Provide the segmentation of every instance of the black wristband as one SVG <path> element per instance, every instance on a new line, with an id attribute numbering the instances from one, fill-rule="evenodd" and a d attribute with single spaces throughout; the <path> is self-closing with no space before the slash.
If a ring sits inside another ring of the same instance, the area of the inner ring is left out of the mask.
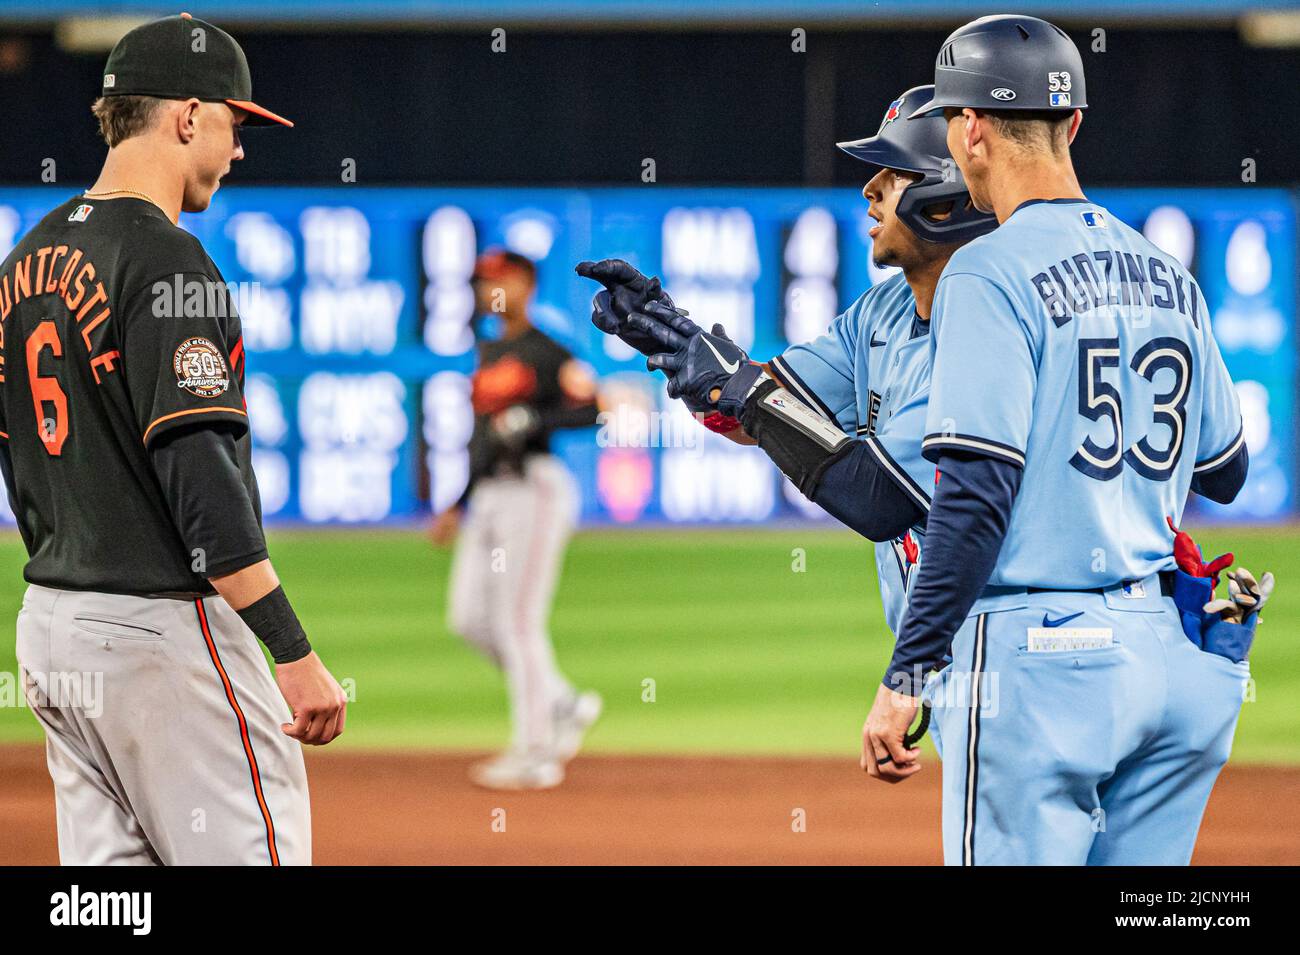
<path id="1" fill-rule="evenodd" d="M 757 439 L 759 416 L 758 411 L 759 403 L 769 394 L 783 386 L 773 378 L 759 384 L 744 403 L 741 415 L 736 416 L 741 422 L 743 430 L 752 438 Z"/>
<path id="2" fill-rule="evenodd" d="M 739 419 L 743 416 L 747 398 L 752 396 L 757 384 L 766 374 L 763 366 L 757 363 L 749 362 L 741 366 L 726 382 L 722 388 L 717 403 L 717 410 L 725 415 Z"/>
<path id="3" fill-rule="evenodd" d="M 312 651 L 304 630 L 287 598 L 282 586 L 277 586 L 274 590 L 238 612 L 242 620 L 268 648 L 276 664 L 293 662 L 307 656 Z"/>

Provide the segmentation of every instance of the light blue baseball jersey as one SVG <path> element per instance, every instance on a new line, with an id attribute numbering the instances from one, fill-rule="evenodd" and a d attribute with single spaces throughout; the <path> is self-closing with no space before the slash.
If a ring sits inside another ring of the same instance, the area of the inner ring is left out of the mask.
<path id="1" fill-rule="evenodd" d="M 923 453 L 934 462 L 944 449 L 972 450 L 1022 466 L 1025 472 L 990 585 L 1087 589 L 1143 577 L 1175 566 L 1166 516 L 1179 522 L 1194 471 L 1209 471 L 1231 459 L 1244 438 L 1237 396 L 1213 336 L 1204 296 L 1183 266 L 1098 205 L 1083 199 L 1025 202 L 997 229 L 956 251 L 938 283 L 933 313 L 933 370 Z"/>
<path id="2" fill-rule="evenodd" d="M 863 438 L 878 462 L 923 511 L 928 511 L 935 469 L 921 456 L 929 385 L 929 323 L 919 319 L 911 290 L 901 273 L 869 289 L 833 321 L 827 333 L 809 343 L 792 346 L 770 363 L 779 380 L 790 392 L 834 422 L 848 434 Z M 875 544 L 875 557 L 887 625 L 896 633 L 903 617 L 912 576 L 920 558 L 923 527 L 894 540 Z"/>

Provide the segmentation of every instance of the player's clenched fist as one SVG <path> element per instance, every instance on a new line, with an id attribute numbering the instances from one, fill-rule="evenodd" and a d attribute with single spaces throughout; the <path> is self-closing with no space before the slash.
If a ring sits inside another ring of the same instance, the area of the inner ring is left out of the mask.
<path id="1" fill-rule="evenodd" d="M 878 688 L 876 697 L 863 728 L 861 768 L 871 776 L 886 782 L 897 783 L 922 770 L 918 748 L 907 748 L 905 740 L 918 707 L 918 699 L 896 692 L 882 684 Z"/>
<path id="2" fill-rule="evenodd" d="M 314 651 L 294 662 L 276 664 L 275 676 L 282 693 L 294 716 L 293 722 L 282 724 L 282 731 L 287 735 L 307 745 L 325 745 L 341 734 L 344 728 L 347 700 L 342 688 L 325 667 Z"/>

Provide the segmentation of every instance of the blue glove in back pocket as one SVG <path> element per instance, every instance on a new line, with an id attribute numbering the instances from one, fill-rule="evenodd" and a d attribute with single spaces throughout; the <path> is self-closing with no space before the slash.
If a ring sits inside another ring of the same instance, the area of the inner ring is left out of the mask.
<path id="1" fill-rule="evenodd" d="M 1178 568 L 1175 572 L 1173 599 L 1180 615 L 1180 621 L 1185 633 L 1194 645 L 1202 649 L 1208 649 L 1203 645 L 1202 626 L 1206 616 L 1202 608 L 1213 598 L 1213 588 L 1211 578 L 1195 577 Z"/>

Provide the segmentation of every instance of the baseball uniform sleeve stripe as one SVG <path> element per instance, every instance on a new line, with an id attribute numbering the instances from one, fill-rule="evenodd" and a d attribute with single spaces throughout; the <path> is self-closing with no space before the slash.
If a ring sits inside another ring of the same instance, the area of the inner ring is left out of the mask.
<path id="1" fill-rule="evenodd" d="M 1023 452 L 1009 445 L 970 435 L 937 433 L 926 436 L 921 444 L 927 460 L 937 461 L 939 451 L 946 449 L 973 451 L 996 459 L 1003 460 L 1021 467 L 1025 466 L 1025 458 Z"/>
<path id="2" fill-rule="evenodd" d="M 911 477 L 906 470 L 897 464 L 875 437 L 866 439 L 865 443 L 880 465 L 902 491 L 912 498 L 921 509 L 928 512 L 930 505 L 930 497 Z"/>
<path id="3" fill-rule="evenodd" d="M 211 660 L 221 680 L 227 700 L 236 717 L 255 795 L 265 825 L 268 850 L 272 866 L 279 866 L 280 862 L 275 839 L 274 823 L 262 787 L 260 773 L 246 719 L 235 694 L 233 686 L 223 665 L 210 629 L 202 598 L 194 600 L 201 631 Z"/>
<path id="4" fill-rule="evenodd" d="M 242 409 L 224 406 L 188 409 L 161 416 L 153 421 L 146 429 L 142 441 L 147 444 L 151 432 L 159 425 L 174 419 L 190 415 L 212 413 L 228 413 L 247 418 L 246 412 Z"/>
<path id="5" fill-rule="evenodd" d="M 1212 471 L 1226 463 L 1235 455 L 1244 442 L 1244 428 L 1238 430 L 1238 434 L 1224 451 L 1204 461 L 1195 463 L 1193 473 L 1203 473 Z"/>
<path id="6" fill-rule="evenodd" d="M 769 363 L 777 380 L 806 404 L 812 407 L 833 423 L 836 419 L 836 415 L 818 397 L 814 391 L 801 380 L 781 357 L 777 355 Z"/>
<path id="7" fill-rule="evenodd" d="M 968 720 L 967 761 L 961 865 L 974 865 L 978 772 L 978 743 L 980 728 L 981 692 L 983 688 L 982 674 L 985 658 L 986 614 L 980 614 L 977 621 L 971 668 L 970 709 Z"/>

